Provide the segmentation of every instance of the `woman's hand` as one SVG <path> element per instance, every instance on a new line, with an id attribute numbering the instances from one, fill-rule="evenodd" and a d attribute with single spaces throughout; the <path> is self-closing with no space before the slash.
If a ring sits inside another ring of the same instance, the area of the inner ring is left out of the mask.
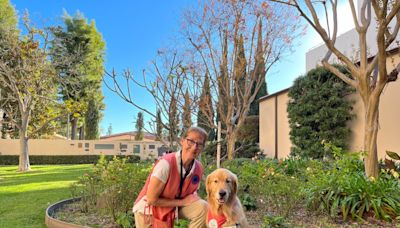
<path id="1" fill-rule="evenodd" d="M 200 197 L 196 194 L 198 193 L 192 193 L 194 194 L 189 194 L 189 195 L 182 199 L 182 203 L 183 205 L 181 206 L 187 206 L 196 201 L 200 199 Z"/>

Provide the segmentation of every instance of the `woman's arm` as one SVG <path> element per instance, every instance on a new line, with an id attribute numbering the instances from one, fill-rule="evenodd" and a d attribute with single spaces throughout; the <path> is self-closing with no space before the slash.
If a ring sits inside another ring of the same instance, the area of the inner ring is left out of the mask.
<path id="1" fill-rule="evenodd" d="M 152 176 L 149 183 L 147 193 L 147 203 L 153 206 L 162 207 L 177 207 L 186 206 L 198 200 L 200 198 L 195 194 L 191 194 L 182 199 L 171 199 L 161 198 L 160 196 L 164 188 L 165 184 L 156 177 Z"/>

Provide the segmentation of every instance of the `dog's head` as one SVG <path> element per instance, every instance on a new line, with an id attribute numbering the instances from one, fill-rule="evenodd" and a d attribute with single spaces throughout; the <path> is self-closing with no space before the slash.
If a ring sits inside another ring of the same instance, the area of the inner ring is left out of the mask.
<path id="1" fill-rule="evenodd" d="M 229 170 L 220 168 L 214 171 L 207 176 L 206 185 L 206 189 L 209 203 L 221 205 L 228 204 L 236 197 L 237 189 L 238 188 L 237 183 L 237 176 L 230 171 Z"/>

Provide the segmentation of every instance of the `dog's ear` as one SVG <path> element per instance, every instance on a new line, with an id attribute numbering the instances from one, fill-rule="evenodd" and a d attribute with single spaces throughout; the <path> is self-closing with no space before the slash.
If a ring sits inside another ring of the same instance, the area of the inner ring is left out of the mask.
<path id="1" fill-rule="evenodd" d="M 209 174 L 206 179 L 206 190 L 208 198 L 211 192 L 211 182 L 210 184 L 211 180 L 211 174 Z"/>
<path id="2" fill-rule="evenodd" d="M 235 195 L 237 194 L 238 186 L 238 179 L 236 175 L 232 173 L 232 178 L 233 192 L 234 194 L 231 195 Z"/>

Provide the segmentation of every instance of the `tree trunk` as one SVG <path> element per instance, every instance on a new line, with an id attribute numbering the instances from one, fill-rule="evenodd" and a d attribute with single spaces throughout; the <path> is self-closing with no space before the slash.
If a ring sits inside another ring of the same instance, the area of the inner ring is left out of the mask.
<path id="1" fill-rule="evenodd" d="M 364 151 L 366 152 L 364 164 L 365 168 L 365 173 L 368 177 L 372 177 L 377 178 L 379 171 L 378 167 L 377 144 L 377 137 L 379 126 L 379 97 L 369 97 L 368 102 L 365 106 L 365 110 L 366 110 L 365 114 L 364 139 Z"/>
<path id="2" fill-rule="evenodd" d="M 71 122 L 71 140 L 75 140 L 76 139 L 77 131 L 77 124 L 78 120 L 77 117 L 73 117 L 72 121 Z"/>
<path id="3" fill-rule="evenodd" d="M 28 171 L 30 170 L 30 166 L 28 150 L 28 134 L 27 130 L 28 122 L 27 118 L 22 117 L 22 122 L 21 127 L 19 131 L 20 137 L 20 147 L 19 166 L 18 171 L 23 172 Z"/>
<path id="4" fill-rule="evenodd" d="M 3 119 L 3 112 L 0 108 L 0 137 L 1 139 L 5 139 L 5 125 L 6 124 L 2 123 Z M 1 90 L 0 88 L 0 92 L 1 94 Z"/>
<path id="5" fill-rule="evenodd" d="M 235 155 L 235 149 L 236 135 L 232 133 L 228 133 L 226 138 L 227 140 L 227 150 L 228 160 L 230 160 L 234 159 Z"/>
<path id="6" fill-rule="evenodd" d="M 79 129 L 79 140 L 84 140 L 84 126 L 81 126 Z"/>

